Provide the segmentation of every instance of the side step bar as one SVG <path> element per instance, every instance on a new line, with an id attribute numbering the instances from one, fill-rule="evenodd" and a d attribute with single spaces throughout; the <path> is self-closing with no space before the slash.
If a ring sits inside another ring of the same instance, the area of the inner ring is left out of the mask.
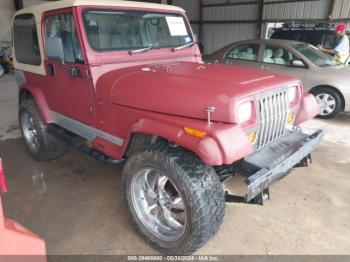
<path id="1" fill-rule="evenodd" d="M 66 130 L 60 127 L 52 125 L 50 125 L 48 130 L 50 134 L 61 140 L 63 142 L 84 153 L 88 155 L 93 158 L 110 165 L 116 165 L 124 162 L 126 160 L 116 160 L 99 151 L 94 149 L 87 144 L 87 140 L 84 139 L 76 135 L 72 134 L 72 135 L 68 134 Z"/>

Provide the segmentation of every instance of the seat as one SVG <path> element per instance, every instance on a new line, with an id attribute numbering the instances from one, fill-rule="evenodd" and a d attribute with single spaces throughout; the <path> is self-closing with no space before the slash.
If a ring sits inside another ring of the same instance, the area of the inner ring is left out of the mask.
<path id="1" fill-rule="evenodd" d="M 96 21 L 87 21 L 86 30 L 90 41 L 93 47 L 98 48 L 99 48 L 99 29 L 98 25 Z"/>
<path id="2" fill-rule="evenodd" d="M 273 55 L 273 60 L 275 64 L 284 65 L 286 65 L 287 64 L 283 57 L 284 53 L 284 52 L 282 48 L 278 48 L 274 50 Z"/>
<path id="3" fill-rule="evenodd" d="M 123 41 L 123 37 L 122 33 L 118 32 L 114 32 L 111 38 L 112 38 L 111 40 L 110 49 L 122 49 L 124 46 Z"/>
<path id="4" fill-rule="evenodd" d="M 61 34 L 61 37 L 63 45 L 64 55 L 64 59 L 66 62 L 70 62 L 72 63 L 76 62 L 73 44 L 73 40 L 71 32 L 65 31 Z"/>
<path id="5" fill-rule="evenodd" d="M 231 59 L 232 58 L 239 58 L 239 53 L 237 48 L 236 47 L 233 51 Z"/>
<path id="6" fill-rule="evenodd" d="M 246 59 L 249 60 L 255 61 L 257 60 L 257 56 L 254 52 L 253 48 L 247 48 L 247 54 Z"/>
<path id="7" fill-rule="evenodd" d="M 247 52 L 246 51 L 242 51 L 238 53 L 238 58 L 241 59 L 247 59 Z"/>
<path id="8" fill-rule="evenodd" d="M 265 49 L 264 52 L 264 56 L 263 61 L 266 63 L 274 63 L 274 60 L 272 59 L 273 53 L 272 49 Z"/>

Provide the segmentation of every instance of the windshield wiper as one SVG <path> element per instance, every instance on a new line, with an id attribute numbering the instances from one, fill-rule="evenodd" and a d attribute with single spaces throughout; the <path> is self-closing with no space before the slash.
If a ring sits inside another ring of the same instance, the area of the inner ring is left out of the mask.
<path id="1" fill-rule="evenodd" d="M 134 50 L 130 50 L 128 53 L 130 54 L 128 55 L 131 55 L 139 53 L 143 53 L 148 51 L 154 48 L 158 47 L 158 43 L 155 44 L 144 48 Z"/>
<path id="2" fill-rule="evenodd" d="M 174 48 L 171 49 L 173 52 L 187 48 L 194 46 L 196 43 L 197 45 L 197 41 L 193 41 L 195 42 L 192 42 L 188 44 Z"/>

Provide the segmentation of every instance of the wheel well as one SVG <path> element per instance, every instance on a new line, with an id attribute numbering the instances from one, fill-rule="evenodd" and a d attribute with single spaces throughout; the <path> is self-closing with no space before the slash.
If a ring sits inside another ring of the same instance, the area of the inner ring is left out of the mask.
<path id="1" fill-rule="evenodd" d="M 28 99 L 33 98 L 33 96 L 29 91 L 25 89 L 21 89 L 19 93 L 19 104 L 23 101 Z"/>
<path id="2" fill-rule="evenodd" d="M 125 154 L 126 157 L 130 157 L 133 153 L 140 151 L 141 151 L 152 144 L 153 144 L 164 138 L 154 135 L 150 135 L 141 133 L 133 133 L 128 146 L 127 150 Z"/>
<path id="3" fill-rule="evenodd" d="M 310 93 L 311 93 L 315 90 L 319 88 L 327 88 L 331 89 L 337 93 L 340 96 L 342 104 L 341 106 L 343 112 L 345 108 L 345 99 L 342 93 L 336 88 L 332 86 L 326 85 L 319 85 L 321 86 L 316 86 L 312 88 L 309 92 Z"/>

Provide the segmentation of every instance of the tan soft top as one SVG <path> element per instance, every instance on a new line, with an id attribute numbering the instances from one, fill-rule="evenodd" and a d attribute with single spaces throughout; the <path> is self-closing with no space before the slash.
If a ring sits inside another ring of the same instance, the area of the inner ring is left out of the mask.
<path id="1" fill-rule="evenodd" d="M 186 12 L 182 8 L 174 6 L 168 5 L 150 3 L 129 1 L 117 0 L 97 0 L 99 1 L 93 0 L 63 0 L 47 3 L 41 4 L 26 8 L 20 10 L 15 13 L 15 16 L 19 14 L 28 13 L 33 13 L 37 19 L 37 21 L 41 21 L 41 17 L 44 12 L 59 9 L 76 6 L 88 5 L 99 6 L 122 7 L 132 7 L 146 9 L 155 9 L 182 12 Z"/>
<path id="2" fill-rule="evenodd" d="M 43 14 L 47 11 L 55 10 L 60 9 L 77 6 L 90 6 L 113 7 L 118 7 L 147 9 L 151 9 L 168 11 L 181 12 L 185 12 L 182 8 L 174 6 L 168 5 L 139 2 L 117 0 L 63 0 L 42 4 L 36 5 L 31 7 L 22 9 L 18 11 L 14 14 L 13 19 L 18 15 L 23 14 L 30 13 L 34 15 L 36 20 L 40 51 L 42 60 L 41 65 L 35 66 L 37 65 L 24 64 L 17 61 L 14 48 L 13 47 L 14 60 L 14 64 L 15 68 L 21 70 L 38 74 L 45 75 L 45 70 L 43 61 L 44 59 L 44 51 L 42 41 L 40 41 L 42 38 L 40 24 Z"/>

